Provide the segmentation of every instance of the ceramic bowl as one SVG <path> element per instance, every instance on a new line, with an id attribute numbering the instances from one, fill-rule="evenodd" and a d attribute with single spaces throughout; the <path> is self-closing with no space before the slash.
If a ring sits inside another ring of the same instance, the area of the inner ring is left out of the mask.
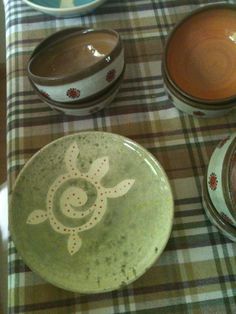
<path id="1" fill-rule="evenodd" d="M 101 110 L 110 105 L 116 96 L 119 90 L 123 80 L 125 71 L 125 65 L 121 74 L 117 80 L 112 84 L 109 90 L 108 90 L 98 97 L 89 101 L 79 102 L 78 103 L 74 102 L 72 104 L 64 103 L 53 101 L 41 93 L 40 92 L 31 81 L 30 81 L 33 88 L 36 93 L 43 102 L 49 105 L 50 108 L 59 112 L 69 115 L 81 116 L 88 115 L 95 113 Z"/>
<path id="2" fill-rule="evenodd" d="M 162 73 L 164 86 L 165 90 L 173 104 L 174 104 L 176 108 L 183 112 L 196 117 L 201 118 L 211 118 L 220 117 L 229 113 L 234 109 L 236 105 L 236 101 L 231 103 L 226 104 L 222 106 L 210 104 L 208 104 L 196 102 L 186 97 L 177 90 L 169 81 L 163 68 L 162 69 Z"/>
<path id="3" fill-rule="evenodd" d="M 204 209 L 208 218 L 213 225 L 217 228 L 219 232 L 229 239 L 235 242 L 236 242 L 236 228 L 229 223 L 224 219 L 222 217 L 216 209 L 213 204 L 210 197 L 208 192 L 207 181 L 207 177 L 205 177 L 203 181 L 202 188 L 202 201 Z"/>
<path id="4" fill-rule="evenodd" d="M 41 93 L 52 100 L 62 102 L 86 101 L 98 96 L 106 90 L 108 90 L 110 86 L 120 75 L 124 66 L 124 52 L 122 43 L 119 34 L 112 30 L 80 30 L 76 32 L 74 27 L 70 34 L 67 28 L 67 33 L 60 37 L 55 34 L 50 44 L 48 38 L 45 43 L 40 44 L 41 49 L 37 48 L 37 53 L 34 52 L 28 63 L 27 72 L 29 77 Z"/>
<path id="5" fill-rule="evenodd" d="M 67 290 L 83 293 L 96 293 L 114 290 L 125 286 L 138 278 L 155 263 L 162 253 L 170 236 L 173 222 L 173 197 L 169 181 L 163 169 L 157 160 L 146 150 L 141 146 L 127 138 L 106 132 L 92 132 L 74 134 L 60 138 L 44 147 L 29 160 L 18 176 L 10 198 L 9 215 L 9 224 L 12 237 L 19 253 L 30 268 L 50 283 Z"/>
<path id="6" fill-rule="evenodd" d="M 82 15 L 94 10 L 105 2 L 105 0 L 51 0 L 23 0 L 25 3 L 34 9 L 41 12 L 51 15 L 60 17 L 64 17 L 78 15 Z"/>
<path id="7" fill-rule="evenodd" d="M 73 34 L 71 33 L 76 33 L 86 29 L 82 27 L 68 27 L 70 28 L 65 28 L 61 30 L 55 32 L 50 35 L 40 42 L 34 49 L 32 53 L 30 58 L 32 58 L 38 53 L 42 50 L 49 47 L 49 46 L 53 45 L 59 41 L 57 40 L 61 40 L 63 39 L 69 35 Z"/>
<path id="8" fill-rule="evenodd" d="M 180 94 L 197 103 L 211 104 L 223 107 L 224 104 L 235 103 L 236 97 L 236 34 L 236 5 L 230 4 L 217 4 L 203 7 L 193 12 L 178 23 L 169 36 L 167 40 L 163 61 L 164 71 L 170 83 Z"/>
<path id="9" fill-rule="evenodd" d="M 207 172 L 208 192 L 212 202 L 214 206 L 218 212 L 223 218 L 236 227 L 236 133 L 235 133 L 221 141 L 215 149 L 210 159 L 208 166 Z"/>

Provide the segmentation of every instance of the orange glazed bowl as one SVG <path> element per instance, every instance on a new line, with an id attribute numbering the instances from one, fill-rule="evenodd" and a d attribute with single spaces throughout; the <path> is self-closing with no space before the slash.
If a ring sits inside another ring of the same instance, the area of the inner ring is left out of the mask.
<path id="1" fill-rule="evenodd" d="M 164 61 L 164 69 L 169 80 L 176 89 L 191 99 L 202 102 L 211 103 L 223 103 L 234 100 L 236 96 L 236 5 L 224 4 L 219 4 L 202 7 L 186 17 L 174 28 L 169 37 L 166 45 Z"/>

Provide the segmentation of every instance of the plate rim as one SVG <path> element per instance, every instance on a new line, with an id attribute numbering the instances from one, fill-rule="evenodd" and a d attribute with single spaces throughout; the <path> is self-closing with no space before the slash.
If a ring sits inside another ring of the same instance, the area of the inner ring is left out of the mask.
<path id="1" fill-rule="evenodd" d="M 83 11 L 84 10 L 96 8 L 98 5 L 102 5 L 106 0 L 93 0 L 91 3 L 80 5 L 67 8 L 54 8 L 37 4 L 34 3 L 29 0 L 23 0 L 23 2 L 33 8 L 43 12 L 46 13 L 45 10 L 48 12 L 53 13 L 62 13 L 60 14 L 67 13 L 82 13 Z"/>
<path id="2" fill-rule="evenodd" d="M 71 134 L 62 136 L 52 141 L 45 145 L 29 158 L 19 172 L 14 183 L 12 188 L 9 192 L 9 227 L 10 235 L 13 241 L 17 251 L 22 259 L 24 264 L 33 272 L 36 274 L 46 282 L 62 289 L 76 293 L 87 294 L 97 294 L 109 292 L 119 290 L 130 285 L 130 284 L 134 282 L 147 272 L 155 263 L 162 254 L 170 238 L 173 226 L 174 220 L 174 197 L 173 190 L 170 183 L 169 179 L 164 169 L 156 157 L 146 149 L 146 148 L 135 141 L 125 136 L 116 133 L 100 131 L 81 131 Z M 59 281 L 47 278 L 47 275 L 43 274 L 39 271 L 33 266 L 32 267 L 31 260 L 28 264 L 28 257 L 25 258 L 25 254 L 22 249 L 18 250 L 18 243 L 17 237 L 12 226 L 13 215 L 12 202 L 13 195 L 15 188 L 19 181 L 25 170 L 37 157 L 40 154 L 56 142 L 59 142 L 65 140 L 65 138 L 73 138 L 73 137 L 86 135 L 88 134 L 97 134 L 114 137 L 123 142 L 129 142 L 131 143 L 150 157 L 153 162 L 157 164 L 165 180 L 170 196 L 170 223 L 167 229 L 167 233 L 164 241 L 161 248 L 153 255 L 150 263 L 147 263 L 142 272 L 141 272 L 133 278 L 133 277 L 129 280 L 125 281 L 125 283 L 119 282 L 119 285 L 109 285 L 108 288 L 100 290 L 99 289 L 89 290 L 85 290 L 70 288 L 70 286 L 65 284 L 60 279 Z"/>

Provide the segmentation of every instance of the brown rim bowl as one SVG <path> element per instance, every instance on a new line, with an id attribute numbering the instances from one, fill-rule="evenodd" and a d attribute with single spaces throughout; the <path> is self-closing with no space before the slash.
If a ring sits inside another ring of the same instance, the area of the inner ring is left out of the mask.
<path id="1" fill-rule="evenodd" d="M 226 203 L 228 207 L 232 209 L 231 212 L 232 216 L 234 217 L 236 222 L 236 138 L 234 138 L 234 139 L 230 146 L 226 152 L 222 169 L 222 174 L 223 192 Z"/>
<path id="2" fill-rule="evenodd" d="M 211 201 L 210 197 L 208 193 L 207 184 L 207 178 L 208 177 L 204 176 L 202 186 L 202 199 L 204 207 L 204 208 L 209 219 L 217 228 L 221 233 L 231 240 L 236 242 L 236 228 L 232 226 L 232 225 L 222 218 L 215 208 Z"/>
<path id="3" fill-rule="evenodd" d="M 29 78 L 41 93 L 55 101 L 64 103 L 83 102 L 91 99 L 102 94 L 104 91 L 108 90 L 121 74 L 124 66 L 124 51 L 121 39 L 119 35 L 116 31 L 109 29 L 103 29 L 99 30 L 89 29 L 71 28 L 54 34 L 47 38 L 37 46 L 28 63 L 27 72 Z"/>
<path id="4" fill-rule="evenodd" d="M 84 114 L 90 114 L 97 111 L 102 109 L 110 104 L 110 103 L 114 98 L 119 90 L 123 80 L 125 71 L 125 65 L 120 76 L 119 77 L 111 87 L 111 88 L 98 97 L 89 101 L 83 102 L 84 103 L 79 102 L 75 102 L 72 104 L 56 102 L 44 96 L 31 81 L 29 78 L 31 85 L 35 92 L 44 103 L 48 104 L 51 108 L 64 113 L 70 112 L 70 114 L 76 113 L 76 115 L 79 115 L 79 113 Z M 99 110 L 94 110 L 97 109 Z"/>
<path id="5" fill-rule="evenodd" d="M 227 114 L 236 107 L 236 100 L 233 102 L 227 104 L 223 104 L 222 106 L 210 104 L 195 102 L 192 100 L 186 97 L 177 90 L 175 88 L 169 81 L 163 67 L 162 68 L 162 74 L 164 86 L 166 92 L 174 105 L 180 110 L 188 114 L 190 114 L 198 118 L 202 117 L 205 118 L 211 118 L 220 117 Z"/>
<path id="6" fill-rule="evenodd" d="M 169 34 L 165 47 L 163 61 L 163 65 L 164 71 L 170 83 L 178 93 L 197 104 L 198 103 L 213 106 L 222 106 L 236 101 L 236 60 L 235 56 L 236 52 L 236 5 L 232 4 L 212 4 L 194 11 L 179 22 Z"/>
<path id="7" fill-rule="evenodd" d="M 236 133 L 232 133 L 220 141 L 213 151 L 207 166 L 207 181 L 208 193 L 215 208 L 222 217 L 230 223 L 236 228 L 236 214 L 235 199 L 233 203 L 233 198 L 236 197 L 235 193 L 236 186 L 235 188 L 236 180 L 235 175 L 231 177 L 232 166 L 232 162 L 236 163 L 232 156 L 235 152 L 236 144 Z"/>

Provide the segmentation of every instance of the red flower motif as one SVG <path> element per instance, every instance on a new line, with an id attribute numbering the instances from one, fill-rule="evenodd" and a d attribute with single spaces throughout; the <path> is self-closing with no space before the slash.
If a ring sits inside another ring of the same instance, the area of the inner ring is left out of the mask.
<path id="1" fill-rule="evenodd" d="M 114 80 L 116 75 L 116 71 L 117 70 L 113 69 L 111 70 L 107 73 L 106 78 L 107 82 L 110 82 Z"/>
<path id="2" fill-rule="evenodd" d="M 220 213 L 222 218 L 227 222 L 231 224 L 233 224 L 233 221 L 224 213 L 222 212 Z"/>
<path id="3" fill-rule="evenodd" d="M 223 147 L 225 143 L 229 140 L 230 136 L 227 136 L 227 137 L 219 142 L 218 147 L 219 148 Z"/>
<path id="4" fill-rule="evenodd" d="M 200 111 L 195 111 L 194 110 L 193 115 L 198 116 L 205 116 L 205 113 Z"/>
<path id="5" fill-rule="evenodd" d="M 48 93 L 42 90 L 40 90 L 40 93 L 45 97 L 49 99 L 50 99 L 50 97 Z"/>
<path id="6" fill-rule="evenodd" d="M 218 181 L 217 177 L 215 173 L 211 173 L 211 175 L 210 175 L 208 183 L 210 188 L 211 188 L 211 190 L 215 191 L 217 189 Z"/>
<path id="7" fill-rule="evenodd" d="M 75 88 L 71 88 L 67 90 L 67 95 L 68 97 L 73 99 L 81 97 L 80 96 L 80 91 L 77 89 Z"/>

